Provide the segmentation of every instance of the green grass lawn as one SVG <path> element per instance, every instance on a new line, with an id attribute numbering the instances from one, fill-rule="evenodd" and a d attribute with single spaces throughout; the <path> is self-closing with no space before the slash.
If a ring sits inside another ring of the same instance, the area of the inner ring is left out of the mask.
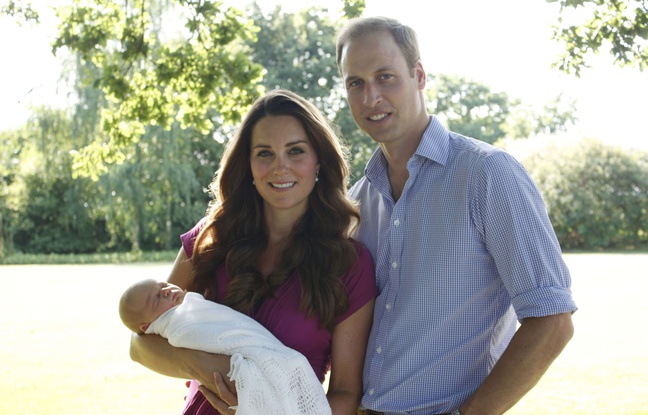
<path id="1" fill-rule="evenodd" d="M 0 326 L 0 414 L 113 415 L 142 414 L 177 415 L 181 411 L 185 389 L 184 380 L 163 377 L 132 362 L 128 356 L 129 331 L 119 321 L 117 310 L 118 298 L 125 287 L 134 281 L 145 277 L 166 278 L 171 263 L 150 265 L 0 265 L 0 282 L 6 290 L 0 305 L 3 322 Z M 573 275 L 573 291 L 580 309 L 574 316 L 576 336 L 539 384 L 509 414 L 517 415 L 562 414 L 648 414 L 648 306 L 645 297 L 648 290 L 648 254 L 566 254 L 566 259 Z"/>

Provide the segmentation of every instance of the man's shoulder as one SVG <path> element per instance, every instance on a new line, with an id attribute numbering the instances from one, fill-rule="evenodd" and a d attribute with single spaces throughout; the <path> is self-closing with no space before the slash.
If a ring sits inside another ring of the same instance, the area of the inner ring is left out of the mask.
<path id="1" fill-rule="evenodd" d="M 348 196 L 353 200 L 358 200 L 361 194 L 366 191 L 370 183 L 369 182 L 366 176 L 362 176 L 361 178 L 352 185 L 348 192 Z"/>
<path id="2" fill-rule="evenodd" d="M 464 136 L 457 133 L 450 133 L 450 147 L 451 149 L 449 159 L 473 165 L 476 163 L 487 169 L 498 166 L 502 164 L 508 164 L 512 161 L 517 161 L 514 157 L 504 149 L 474 138 Z"/>
<path id="3" fill-rule="evenodd" d="M 463 135 L 455 132 L 450 132 L 449 135 L 451 148 L 456 151 L 461 151 L 470 153 L 479 156 L 486 156 L 504 151 L 504 150 L 481 140 Z"/>

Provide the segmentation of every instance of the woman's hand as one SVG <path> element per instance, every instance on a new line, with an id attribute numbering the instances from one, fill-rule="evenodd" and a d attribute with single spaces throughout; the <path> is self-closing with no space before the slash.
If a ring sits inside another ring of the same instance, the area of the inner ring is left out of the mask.
<path id="1" fill-rule="evenodd" d="M 238 399 L 235 390 L 236 390 L 233 382 L 225 380 L 223 376 L 218 372 L 213 373 L 215 388 L 215 393 L 203 385 L 198 386 L 200 391 L 211 404 L 214 408 L 224 415 L 231 414 L 235 414 L 238 403 Z"/>

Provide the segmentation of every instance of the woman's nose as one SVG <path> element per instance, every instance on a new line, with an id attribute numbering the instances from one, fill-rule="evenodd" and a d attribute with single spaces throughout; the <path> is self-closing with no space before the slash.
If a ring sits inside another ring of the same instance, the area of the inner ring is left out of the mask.
<path id="1" fill-rule="evenodd" d="M 288 170 L 288 159 L 287 161 L 285 157 L 278 157 L 275 159 L 274 168 L 274 172 L 276 173 L 280 172 L 284 172 Z"/>

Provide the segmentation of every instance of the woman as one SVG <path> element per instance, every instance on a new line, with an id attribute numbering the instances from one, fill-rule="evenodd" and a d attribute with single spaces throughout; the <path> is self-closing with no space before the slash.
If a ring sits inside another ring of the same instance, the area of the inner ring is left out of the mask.
<path id="1" fill-rule="evenodd" d="M 374 298 L 377 294 L 371 257 L 361 245 L 347 236 L 359 220 L 358 210 L 346 197 L 348 169 L 341 144 L 326 118 L 308 100 L 288 91 L 278 90 L 269 93 L 256 101 L 228 145 L 215 178 L 210 187 L 214 197 L 206 216 L 191 230 L 181 237 L 183 244 L 167 282 L 203 294 L 206 298 L 229 306 L 256 319 L 286 345 L 305 355 L 318 378 L 323 381 L 327 370 L 331 370 L 327 398 L 333 414 L 355 414 L 362 394 L 362 368 L 367 340 L 372 320 Z M 234 386 L 225 381 L 229 368 L 229 357 L 175 348 L 158 335 L 133 335 L 130 354 L 134 360 L 153 370 L 170 376 L 197 379 L 191 383 L 184 414 L 234 414 L 237 401 Z"/>

